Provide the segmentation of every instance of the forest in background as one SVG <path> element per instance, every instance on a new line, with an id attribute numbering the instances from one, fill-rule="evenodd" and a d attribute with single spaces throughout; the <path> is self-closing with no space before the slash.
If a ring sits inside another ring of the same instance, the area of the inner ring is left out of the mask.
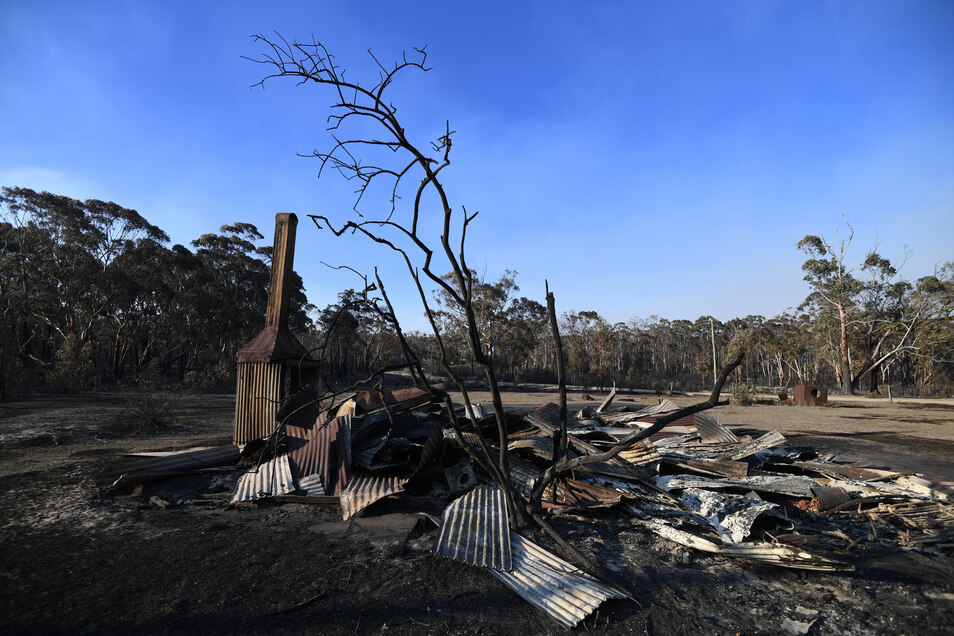
<path id="1" fill-rule="evenodd" d="M 168 246 L 168 236 L 133 210 L 98 200 L 81 201 L 45 192 L 6 186 L 0 196 L 0 396 L 10 396 L 37 389 L 76 390 L 122 385 L 174 385 L 206 390 L 234 386 L 234 353 L 264 326 L 272 239 L 264 237 L 254 225 L 238 222 L 182 245 Z M 722 322 L 705 315 L 693 321 L 657 317 L 611 323 L 592 310 L 567 310 L 559 318 L 570 384 L 687 390 L 710 387 L 713 380 L 713 349 L 720 364 L 734 335 L 751 330 L 746 357 L 734 376 L 735 383 L 770 388 L 806 383 L 873 395 L 890 383 L 895 395 L 953 395 L 954 387 L 954 262 L 941 265 L 934 274 L 910 282 L 874 250 L 859 264 L 846 259 L 851 236 L 838 242 L 809 234 L 796 247 L 807 255 L 803 270 L 812 292 L 795 311 L 770 318 L 749 316 Z M 321 358 L 326 382 L 343 385 L 401 360 L 401 351 L 392 327 L 354 290 L 341 291 L 337 302 L 319 310 L 309 305 L 297 275 L 290 327 Z M 481 281 L 474 286 L 474 303 L 484 347 L 502 380 L 517 382 L 555 382 L 556 359 L 543 304 L 518 295 L 517 273 L 507 270 L 498 281 Z M 475 375 L 459 312 L 443 290 L 434 293 L 437 323 L 443 334 L 448 362 L 464 376 Z M 407 338 L 429 371 L 440 376 L 439 351 L 434 334 L 411 332 Z"/>

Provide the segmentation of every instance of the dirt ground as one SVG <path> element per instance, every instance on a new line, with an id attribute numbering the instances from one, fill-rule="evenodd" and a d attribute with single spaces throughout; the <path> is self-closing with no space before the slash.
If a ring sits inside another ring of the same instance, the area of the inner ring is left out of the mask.
<path id="1" fill-rule="evenodd" d="M 234 399 L 223 395 L 179 396 L 172 412 L 175 422 L 156 433 L 128 430 L 139 416 L 132 400 L 119 394 L 42 395 L 0 406 L 0 633 L 197 633 L 463 634 L 564 633 L 562 629 L 484 571 L 429 554 L 437 531 L 414 513 L 422 510 L 438 515 L 444 503 L 425 493 L 378 502 L 353 522 L 342 522 L 338 508 L 299 504 L 227 504 L 237 473 L 221 472 L 167 479 L 128 493 L 103 495 L 94 486 L 95 475 L 128 453 L 229 443 Z M 607 602 L 577 629 L 608 634 L 954 634 L 954 576 L 945 558 L 902 552 L 919 569 L 909 577 L 864 563 L 855 572 L 834 574 L 770 568 L 686 550 L 643 532 L 625 513 L 603 511 L 554 517 L 554 525 L 587 553 L 597 556 L 636 600 Z M 916 472 L 936 480 L 954 482 L 954 401 L 835 400 L 831 408 L 806 408 L 771 405 L 723 407 L 711 413 L 738 433 L 778 430 L 795 446 L 809 446 L 861 465 Z M 534 407 L 557 398 L 552 393 L 505 393 L 508 405 Z M 571 409 L 597 405 L 571 392 Z M 637 404 L 654 404 L 655 396 L 634 396 Z M 473 400 L 489 402 L 489 395 L 475 393 Z M 696 399 L 674 398 L 680 406 Z"/>

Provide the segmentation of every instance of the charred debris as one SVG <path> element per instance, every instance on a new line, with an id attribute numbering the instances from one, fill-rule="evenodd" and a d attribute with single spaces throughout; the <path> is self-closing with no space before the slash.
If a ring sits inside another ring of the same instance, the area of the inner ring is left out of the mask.
<path id="1" fill-rule="evenodd" d="M 422 524 L 433 524 L 433 554 L 483 568 L 559 624 L 572 629 L 608 598 L 629 598 L 638 573 L 628 585 L 620 573 L 604 581 L 545 548 L 546 537 L 514 531 L 503 492 L 471 456 L 483 452 L 477 437 L 489 442 L 492 454 L 500 449 L 494 412 L 480 404 L 453 414 L 439 397 L 420 389 L 360 391 L 335 402 L 324 402 L 303 391 L 287 401 L 277 414 L 278 426 L 270 433 L 241 444 L 150 455 L 99 475 L 99 487 L 107 491 L 130 487 L 142 482 L 190 472 L 229 471 L 238 476 L 235 488 L 216 505 L 248 505 L 259 500 L 337 506 L 343 519 L 374 514 L 374 502 L 411 493 L 444 508 L 440 516 L 421 511 Z M 740 437 L 705 412 L 679 418 L 607 462 L 587 464 L 548 484 L 541 499 L 546 515 L 573 514 L 596 525 L 610 518 L 640 527 L 671 545 L 777 567 L 845 573 L 878 557 L 899 552 L 949 557 L 954 549 L 954 510 L 949 489 L 919 476 L 850 466 L 816 454 L 812 449 L 787 446 L 784 436 L 774 431 L 756 438 Z M 555 432 L 559 430 L 560 407 L 550 402 L 534 410 L 506 410 L 510 479 L 515 489 L 529 501 L 534 485 L 552 463 Z M 567 421 L 567 444 L 571 458 L 599 453 L 677 409 L 668 399 L 649 406 L 611 404 L 615 391 L 597 408 L 571 413 Z"/>
<path id="2" fill-rule="evenodd" d="M 847 572 L 888 554 L 931 555 L 944 562 L 954 549 L 954 508 L 951 491 L 920 476 L 847 466 L 806 448 L 792 448 L 776 430 L 754 438 L 739 436 L 703 410 L 719 405 L 721 387 L 741 355 L 725 366 L 708 401 L 680 409 L 666 398 L 653 405 L 614 404 L 615 388 L 597 407 L 566 413 L 566 386 L 561 384 L 561 406 L 550 402 L 532 410 L 504 410 L 496 392 L 496 407 L 468 402 L 457 406 L 441 385 L 386 391 L 382 385 L 342 394 L 317 391 L 313 372 L 317 364 L 288 330 L 286 289 L 293 265 L 296 216 L 278 214 L 266 328 L 239 352 L 233 443 L 219 447 L 150 453 L 99 474 L 98 486 L 105 491 L 127 490 L 147 481 L 196 472 L 213 472 L 232 491 L 193 500 L 194 505 L 253 506 L 263 499 L 285 504 L 337 506 L 343 520 L 374 514 L 376 501 L 403 497 L 434 537 L 432 554 L 482 568 L 560 625 L 571 629 L 609 599 L 632 599 L 647 583 L 645 574 L 608 566 L 555 531 L 550 522 L 555 515 L 575 515 L 583 524 L 615 523 L 644 530 L 675 550 L 690 549 L 770 566 L 829 572 Z M 888 559 L 895 569 L 922 567 L 923 560 Z M 154 496 L 152 503 L 163 508 L 174 504 Z"/>

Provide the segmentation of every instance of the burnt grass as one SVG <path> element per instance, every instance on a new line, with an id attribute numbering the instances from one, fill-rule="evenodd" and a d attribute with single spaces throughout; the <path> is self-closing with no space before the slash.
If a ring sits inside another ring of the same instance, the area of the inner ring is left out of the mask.
<path id="1" fill-rule="evenodd" d="M 351 522 L 342 521 L 337 507 L 266 502 L 228 505 L 236 474 L 220 472 L 171 478 L 121 493 L 99 493 L 94 476 L 129 452 L 229 443 L 232 401 L 226 396 L 177 397 L 174 427 L 160 427 L 160 433 L 120 436 L 108 431 L 125 402 L 108 396 L 42 396 L 0 408 L 0 632 L 14 634 L 157 634 L 312 633 L 345 634 L 557 634 L 566 632 L 485 571 L 430 554 L 437 530 L 415 512 L 439 512 L 445 501 L 425 493 L 380 501 Z M 768 567 L 688 550 L 644 532 L 619 511 L 554 516 L 554 525 L 586 554 L 595 555 L 635 600 L 607 601 L 576 630 L 610 634 L 775 634 L 788 633 L 831 634 L 945 634 L 954 632 L 954 579 L 945 558 L 901 552 L 906 567 L 884 568 L 886 561 L 861 563 L 855 572 L 833 574 Z M 922 438 L 908 449 L 904 436 L 893 436 L 880 448 L 883 459 L 893 455 L 948 462 L 944 444 L 934 454 Z M 826 435 L 813 433 L 798 442 L 825 443 Z M 836 437 L 832 448 L 850 446 L 850 437 Z M 865 438 L 864 445 L 879 444 L 876 436 Z"/>

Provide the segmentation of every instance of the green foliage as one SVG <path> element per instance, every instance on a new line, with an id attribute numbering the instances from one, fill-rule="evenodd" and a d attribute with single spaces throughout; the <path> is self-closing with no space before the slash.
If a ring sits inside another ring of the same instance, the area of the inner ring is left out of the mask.
<path id="1" fill-rule="evenodd" d="M 107 377 L 120 383 L 132 378 L 147 385 L 161 383 L 167 376 L 182 379 L 186 374 L 201 375 L 210 367 L 232 363 L 235 352 L 263 327 L 270 274 L 271 246 L 256 244 L 264 238 L 254 225 L 241 222 L 221 227 L 220 234 L 205 234 L 193 242 L 195 253 L 182 245 L 167 247 L 168 236 L 133 210 L 98 200 L 80 201 L 46 192 L 4 187 L 0 196 L 0 326 L 5 338 L 3 356 L 14 355 L 22 367 L 44 368 L 53 361 L 56 365 L 49 380 L 61 389 L 86 387 L 95 375 L 87 372 L 88 361 L 76 349 L 76 342 L 88 343 L 94 349 L 87 358 L 96 360 Z M 292 329 L 305 331 L 311 328 L 301 278 L 294 276 L 290 323 Z M 0 361 L 5 368 L 18 369 L 16 363 Z M 51 351 L 58 352 L 59 358 L 51 361 Z"/>
<path id="2" fill-rule="evenodd" d="M 757 393 L 755 387 L 749 384 L 741 383 L 735 386 L 732 393 L 732 398 L 735 403 L 742 406 L 751 406 L 757 403 Z"/>
<path id="3" fill-rule="evenodd" d="M 90 342 L 82 342 L 77 336 L 70 334 L 61 345 L 54 358 L 54 369 L 49 381 L 52 387 L 61 391 L 80 391 L 92 389 L 97 383 L 97 377 L 93 357 L 93 348 Z"/>

